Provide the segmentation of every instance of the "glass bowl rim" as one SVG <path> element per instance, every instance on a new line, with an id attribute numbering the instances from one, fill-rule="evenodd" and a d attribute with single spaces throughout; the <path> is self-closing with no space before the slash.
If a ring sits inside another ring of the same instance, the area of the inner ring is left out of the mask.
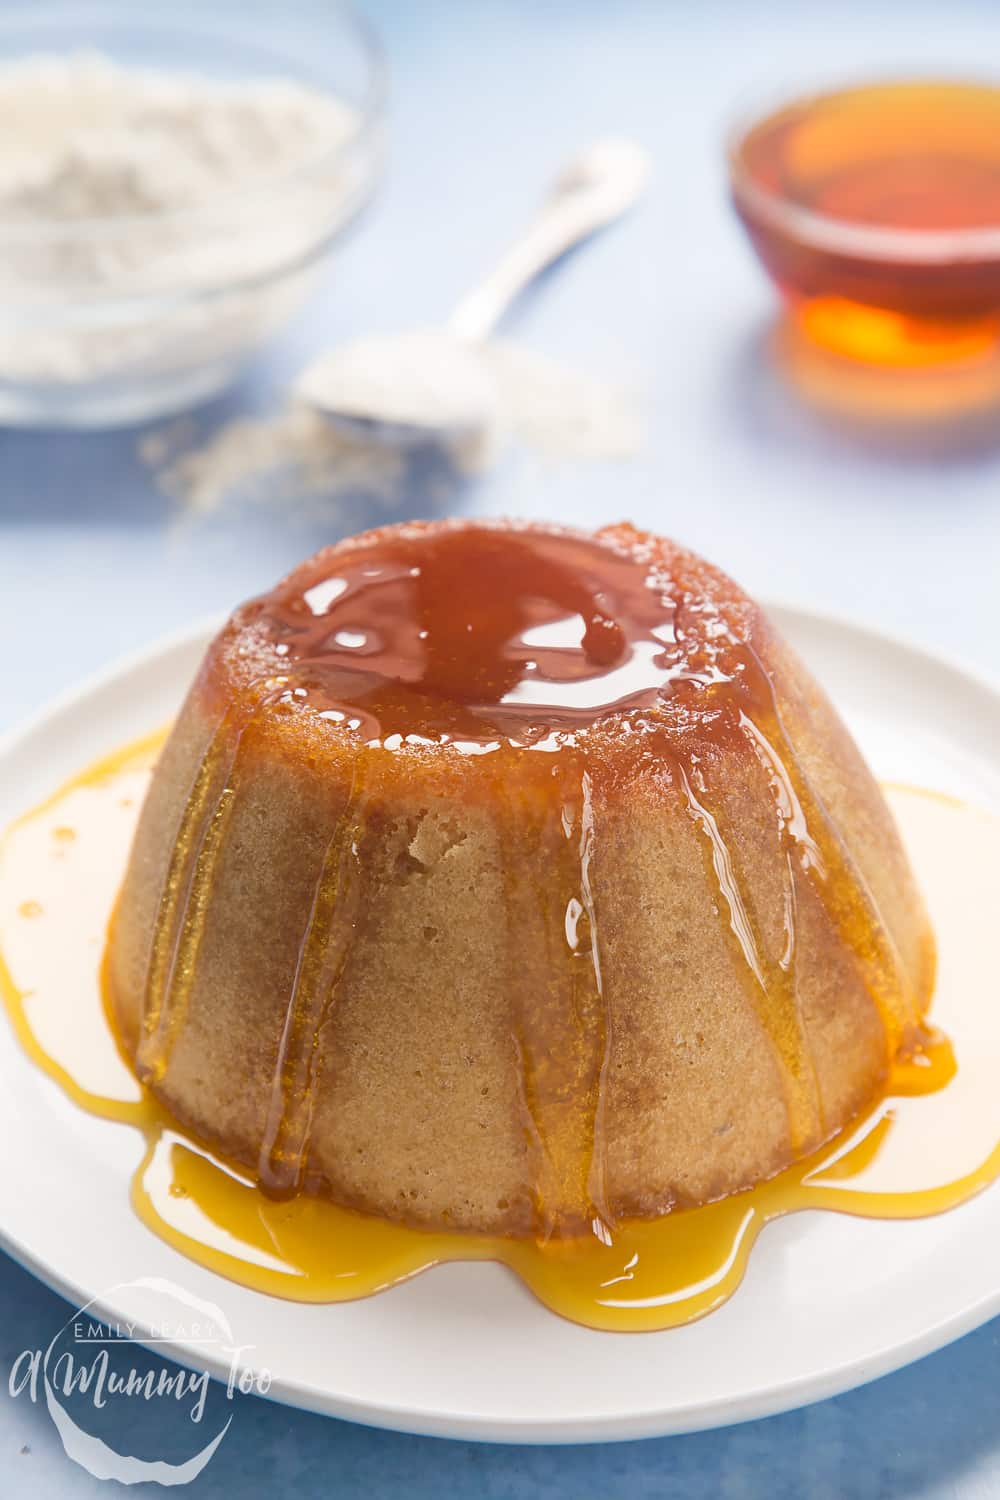
<path id="1" fill-rule="evenodd" d="M 886 259 L 916 265 L 930 266 L 982 259 L 1000 254 L 1000 224 L 953 230 L 882 227 L 834 217 L 797 205 L 754 179 L 741 154 L 752 131 L 781 115 L 805 106 L 871 88 L 930 85 L 985 89 L 995 93 L 1000 103 L 1000 78 L 995 74 L 952 73 L 932 74 L 863 74 L 839 85 L 819 87 L 792 94 L 771 92 L 772 103 L 742 111 L 727 133 L 725 153 L 730 186 L 738 212 L 745 205 L 762 220 L 817 249 L 857 259 Z"/>

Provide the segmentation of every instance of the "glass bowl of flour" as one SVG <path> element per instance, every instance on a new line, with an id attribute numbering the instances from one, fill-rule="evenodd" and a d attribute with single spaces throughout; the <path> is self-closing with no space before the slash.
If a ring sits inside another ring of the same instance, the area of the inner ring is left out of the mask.
<path id="1" fill-rule="evenodd" d="M 181 410 L 220 392 L 297 311 L 322 274 L 330 253 L 372 193 L 380 174 L 384 141 L 385 68 L 378 45 L 354 10 L 333 0 L 283 0 L 280 5 L 249 5 L 246 0 L 175 0 L 169 4 L 40 2 L 20 20 L 0 20 L 0 425 L 113 427 Z"/>

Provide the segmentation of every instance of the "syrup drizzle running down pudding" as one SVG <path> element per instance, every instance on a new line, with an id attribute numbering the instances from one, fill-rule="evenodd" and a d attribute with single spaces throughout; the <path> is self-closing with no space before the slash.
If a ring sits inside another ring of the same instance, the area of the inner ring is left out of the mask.
<path id="1" fill-rule="evenodd" d="M 1000 1048 L 995 1025 L 998 985 L 991 959 L 996 821 L 943 797 L 897 788 L 889 796 L 928 895 L 942 954 L 934 1011 L 958 1039 L 962 1064 L 956 1074 L 949 1044 L 938 1036 L 910 1061 L 897 1061 L 875 1106 L 825 1147 L 753 1189 L 689 1211 L 621 1222 L 610 1234 L 534 1239 L 427 1231 L 304 1195 L 279 1200 L 261 1193 L 247 1173 L 218 1158 L 141 1089 L 108 1028 L 100 1002 L 100 959 L 110 910 L 120 883 L 138 811 L 165 736 L 160 733 L 93 765 L 7 831 L 0 845 L 0 991 L 24 1049 L 84 1111 L 142 1132 L 146 1148 L 133 1180 L 131 1200 L 138 1218 L 167 1243 L 205 1268 L 268 1294 L 310 1302 L 341 1301 L 375 1292 L 438 1262 L 488 1258 L 508 1265 L 548 1307 L 590 1327 L 629 1330 L 675 1327 L 716 1307 L 737 1289 L 759 1230 L 774 1217 L 812 1207 L 877 1218 L 913 1218 L 950 1209 L 992 1182 L 1000 1165 Z M 109 1234 L 123 1231 L 120 1179 L 98 1186 Z M 805 1256 L 824 1227 L 811 1222 L 797 1249 Z"/>
<path id="2" fill-rule="evenodd" d="M 895 1062 L 921 1053 L 935 957 L 928 923 L 885 801 L 827 701 L 754 604 L 722 574 L 672 544 L 621 525 L 592 535 L 534 525 L 441 523 L 387 528 L 327 549 L 233 617 L 210 651 L 153 776 L 111 932 L 106 970 L 110 1005 L 127 1054 L 152 1094 L 199 1137 L 251 1172 L 271 1197 L 305 1194 L 422 1228 L 563 1241 L 586 1233 L 608 1243 L 623 1219 L 646 1219 L 734 1194 L 808 1156 L 880 1096 Z"/>

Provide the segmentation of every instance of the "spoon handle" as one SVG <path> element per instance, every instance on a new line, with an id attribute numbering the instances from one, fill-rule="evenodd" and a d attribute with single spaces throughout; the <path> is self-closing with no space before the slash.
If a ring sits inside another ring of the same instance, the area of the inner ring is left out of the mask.
<path id="1" fill-rule="evenodd" d="M 491 275 L 458 304 L 447 324 L 451 332 L 464 339 L 477 340 L 488 337 L 513 301 L 536 276 L 591 234 L 622 216 L 640 198 L 649 174 L 649 157 L 641 146 L 626 139 L 608 139 L 597 142 L 572 161 L 557 180 L 534 222 L 508 251 Z"/>

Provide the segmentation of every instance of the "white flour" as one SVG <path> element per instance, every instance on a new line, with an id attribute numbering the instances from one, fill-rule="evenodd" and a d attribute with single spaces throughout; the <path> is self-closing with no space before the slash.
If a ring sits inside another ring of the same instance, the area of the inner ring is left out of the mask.
<path id="1" fill-rule="evenodd" d="M 632 457 L 644 442 L 644 422 L 641 404 L 631 390 L 536 353 L 510 341 L 493 340 L 482 351 L 497 386 L 499 405 L 498 422 L 501 432 L 506 429 L 514 438 L 552 460 L 612 460 Z"/>
<path id="2" fill-rule="evenodd" d="M 204 444 L 190 443 L 186 426 L 174 423 L 139 440 L 139 457 L 156 472 L 160 487 L 191 514 L 208 513 L 231 501 L 293 505 L 315 499 L 364 495 L 390 504 L 398 497 L 407 472 L 404 456 L 399 449 L 372 447 L 346 437 L 308 408 L 293 406 L 269 418 L 241 418 L 230 421 Z"/>
<path id="3" fill-rule="evenodd" d="M 281 285 L 247 287 L 246 283 L 298 262 L 336 219 L 338 203 L 355 186 L 325 164 L 356 128 L 356 114 L 337 100 L 288 80 L 267 79 L 232 82 L 121 66 L 96 53 L 40 55 L 0 66 L 0 378 L 45 382 L 74 382 L 135 372 L 157 374 L 199 358 L 227 357 L 283 317 L 290 291 Z M 110 298 L 133 305 L 109 315 Z"/>
<path id="4" fill-rule="evenodd" d="M 332 503 L 359 493 L 391 505 L 402 499 L 408 475 L 407 455 L 403 450 L 346 436 L 335 426 L 307 407 L 294 405 L 270 416 L 234 420 L 200 443 L 187 423 L 174 423 L 146 435 L 139 443 L 139 457 L 155 472 L 159 485 L 191 514 L 214 511 L 227 504 L 247 501 L 289 508 L 314 499 Z M 487 371 L 496 385 L 495 421 L 479 442 L 449 452 L 455 470 L 471 475 L 492 468 L 512 441 L 551 461 L 596 461 L 628 458 L 638 451 L 644 439 L 642 413 L 635 398 L 622 388 L 509 342 L 494 341 L 480 350 Z"/>

